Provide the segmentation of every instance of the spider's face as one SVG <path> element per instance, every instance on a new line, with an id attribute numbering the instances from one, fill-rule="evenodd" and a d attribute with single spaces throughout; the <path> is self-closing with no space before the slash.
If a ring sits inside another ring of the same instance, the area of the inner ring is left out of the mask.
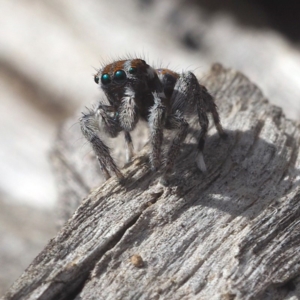
<path id="1" fill-rule="evenodd" d="M 140 59 L 133 59 L 131 60 L 122 60 L 114 62 L 106 66 L 95 75 L 94 79 L 97 84 L 99 84 L 107 96 L 108 99 L 112 105 L 117 106 L 121 103 L 121 101 L 125 94 L 129 89 L 133 94 L 140 93 L 145 93 L 149 88 L 149 81 L 155 76 L 155 72 L 144 60 Z"/>

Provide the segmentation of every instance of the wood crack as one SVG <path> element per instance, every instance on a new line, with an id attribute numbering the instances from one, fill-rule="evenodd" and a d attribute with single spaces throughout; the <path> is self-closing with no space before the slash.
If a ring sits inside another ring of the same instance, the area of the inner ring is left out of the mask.
<path id="1" fill-rule="evenodd" d="M 223 126 L 228 134 L 227 141 L 222 141 L 214 134 L 208 137 L 204 154 L 208 170 L 207 176 L 203 176 L 195 166 L 194 157 L 194 138 L 199 130 L 199 125 L 194 119 L 190 120 L 192 137 L 188 138 L 177 161 L 168 187 L 158 186 L 160 172 L 151 172 L 148 163 L 148 151 L 146 146 L 122 171 L 126 179 L 121 186 L 113 177 L 96 189 L 92 189 L 100 176 L 92 159 L 84 165 L 75 145 L 81 130 L 74 125 L 72 134 L 62 131 L 54 154 L 56 173 L 63 184 L 61 188 L 62 202 L 71 217 L 60 232 L 31 264 L 20 279 L 16 281 L 3 299 L 104 299 L 109 300 L 122 299 L 210 299 L 226 297 L 232 299 L 281 300 L 293 293 L 300 296 L 300 262 L 299 208 L 298 151 L 300 128 L 294 122 L 286 120 L 279 109 L 268 104 L 260 90 L 243 75 L 233 70 L 228 70 L 219 65 L 214 67 L 203 83 L 217 94 L 216 100 Z M 142 259 L 143 267 L 134 265 L 130 259 L 134 255 Z M 71 201 L 85 198 L 73 215 L 73 210 L 78 204 Z M 289 287 L 290 281 L 296 286 L 293 292 Z M 87 198 L 86 190 L 93 190 Z M 145 132 L 141 132 L 137 137 L 143 137 Z"/>

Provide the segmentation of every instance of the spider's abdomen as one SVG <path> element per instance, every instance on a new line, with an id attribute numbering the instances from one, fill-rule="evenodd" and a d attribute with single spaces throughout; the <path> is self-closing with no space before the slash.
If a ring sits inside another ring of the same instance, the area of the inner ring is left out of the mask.
<path id="1" fill-rule="evenodd" d="M 179 76 L 179 74 L 171 70 L 163 68 L 159 68 L 161 69 L 156 69 L 157 75 L 163 86 L 165 96 L 169 99 L 170 99 L 173 93 L 176 82 L 178 80 Z"/>

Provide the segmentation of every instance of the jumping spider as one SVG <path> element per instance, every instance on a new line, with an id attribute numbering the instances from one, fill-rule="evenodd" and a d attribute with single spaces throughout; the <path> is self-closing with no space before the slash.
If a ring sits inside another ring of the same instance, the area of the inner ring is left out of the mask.
<path id="1" fill-rule="evenodd" d="M 106 105 L 101 101 L 96 109 L 91 110 L 80 119 L 82 133 L 92 146 L 106 179 L 110 177 L 110 172 L 114 173 L 120 181 L 123 177 L 110 154 L 109 148 L 102 142 L 99 132 L 104 131 L 113 139 L 123 130 L 127 148 L 126 160 L 130 161 L 133 155 L 133 146 L 130 133 L 135 127 L 139 119 L 147 121 L 150 128 L 150 161 L 152 170 L 157 170 L 161 165 L 161 157 L 164 128 L 177 131 L 168 151 L 163 166 L 163 180 L 165 180 L 172 169 L 182 144 L 187 136 L 189 124 L 185 117 L 197 112 L 201 129 L 199 138 L 196 162 L 198 167 L 202 172 L 206 172 L 206 167 L 203 157 L 203 150 L 209 121 L 207 115 L 209 111 L 212 115 L 217 131 L 221 137 L 227 136 L 222 128 L 216 106 L 212 97 L 204 86 L 199 83 L 195 75 L 191 72 L 179 74 L 168 69 L 154 69 L 141 59 L 129 59 L 116 61 L 101 68 L 94 77 L 95 82 L 100 85 L 105 94 L 110 105 Z"/>

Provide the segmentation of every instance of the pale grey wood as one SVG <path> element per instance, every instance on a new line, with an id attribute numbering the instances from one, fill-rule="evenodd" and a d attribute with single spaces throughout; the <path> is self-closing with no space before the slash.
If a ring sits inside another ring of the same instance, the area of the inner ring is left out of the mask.
<path id="1" fill-rule="evenodd" d="M 258 88 L 242 74 L 215 64 L 203 82 L 215 96 L 228 137 L 226 141 L 220 139 L 213 127 L 209 132 L 205 152 L 208 174 L 204 177 L 195 166 L 197 121 L 191 120 L 192 130 L 182 149 L 169 187 L 158 185 L 159 173 L 152 173 L 149 169 L 146 146 L 136 157 L 133 162 L 122 170 L 127 180 L 123 187 L 113 178 L 96 188 L 87 196 L 71 218 L 10 289 L 3 299 L 219 299 L 299 299 L 300 246 L 299 129 L 299 125 L 285 118 L 280 108 L 270 105 Z M 60 188 L 66 200 L 64 207 L 67 215 L 91 187 L 101 180 L 92 157 L 86 165 L 80 162 L 74 137 L 69 130 L 67 135 L 62 134 L 53 155 L 58 175 L 67 174 Z M 136 258 L 142 260 L 142 264 L 136 262 Z"/>

